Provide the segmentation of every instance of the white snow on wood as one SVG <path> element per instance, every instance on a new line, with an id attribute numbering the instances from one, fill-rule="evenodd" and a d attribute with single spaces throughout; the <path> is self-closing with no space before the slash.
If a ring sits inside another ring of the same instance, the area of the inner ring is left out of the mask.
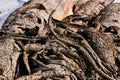
<path id="1" fill-rule="evenodd" d="M 115 0 L 114 3 L 115 3 L 119 2 L 120 4 L 120 0 Z"/>
<path id="2" fill-rule="evenodd" d="M 11 13 L 23 5 L 25 1 L 26 2 L 30 0 L 0 0 L 0 30 L 1 28 L 1 27 L 4 22 L 10 14 Z"/>
<path id="3" fill-rule="evenodd" d="M 20 1 L 26 2 L 30 1 L 28 0 L 22 0 Z"/>

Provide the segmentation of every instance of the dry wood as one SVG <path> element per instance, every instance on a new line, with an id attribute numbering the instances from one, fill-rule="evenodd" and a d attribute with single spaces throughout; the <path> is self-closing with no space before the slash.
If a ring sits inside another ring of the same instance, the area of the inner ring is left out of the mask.
<path id="1" fill-rule="evenodd" d="M 104 9 L 108 5 L 112 5 L 112 0 L 88 0 L 81 3 L 77 3 L 76 0 L 55 0 L 57 1 L 49 0 L 32 0 L 27 3 L 22 7 L 14 12 L 6 21 L 3 26 L 3 28 L 0 32 L 0 46 L 1 52 L 0 61 L 3 63 L 0 63 L 0 79 L 9 80 L 66 80 L 92 80 L 90 79 L 99 80 L 107 80 L 119 80 L 120 75 L 119 72 L 120 71 L 119 67 L 120 59 L 119 60 L 120 53 L 117 49 L 115 43 L 119 43 L 119 37 L 117 29 L 120 29 L 113 26 L 106 27 L 102 22 L 104 22 L 103 16 L 106 15 L 101 15 L 100 11 Z M 72 15 L 72 8 L 74 13 Z M 80 2 L 80 0 L 77 1 Z M 109 7 L 108 8 L 109 11 Z"/>

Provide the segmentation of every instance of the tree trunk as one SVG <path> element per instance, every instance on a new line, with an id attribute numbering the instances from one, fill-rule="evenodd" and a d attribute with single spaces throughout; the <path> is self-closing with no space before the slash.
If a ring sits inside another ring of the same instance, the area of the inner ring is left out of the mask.
<path id="1" fill-rule="evenodd" d="M 112 4 L 113 0 L 88 0 L 80 3 L 80 0 L 78 0 L 79 3 L 76 2 L 76 0 L 59 0 L 55 1 L 51 0 L 31 0 L 22 7 L 17 10 L 10 15 L 3 25 L 3 27 L 0 33 L 0 50 L 1 48 L 0 57 L 0 79 L 7 80 L 43 80 L 41 79 L 50 80 L 89 80 L 93 79 L 96 80 L 100 79 L 109 80 L 119 80 L 119 75 L 120 77 L 119 71 L 120 55 L 119 43 L 120 39 L 119 32 L 119 26 L 116 31 L 116 27 L 119 23 L 119 17 L 118 7 L 115 10 L 115 6 L 120 6 L 117 4 Z M 108 22 L 112 21 L 117 24 L 113 25 Z M 110 12 L 110 11 L 118 10 L 115 12 Z M 105 13 L 106 14 L 100 14 Z M 114 22 L 113 20 L 114 17 Z"/>

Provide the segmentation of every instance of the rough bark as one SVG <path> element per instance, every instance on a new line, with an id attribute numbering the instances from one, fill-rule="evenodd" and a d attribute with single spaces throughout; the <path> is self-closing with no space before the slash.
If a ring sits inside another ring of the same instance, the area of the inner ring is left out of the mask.
<path id="1" fill-rule="evenodd" d="M 32 0 L 19 9 L 14 12 L 6 21 L 3 26 L 3 28 L 0 32 L 0 41 L 1 39 L 0 46 L 1 51 L 0 54 L 0 79 L 7 80 L 5 79 L 12 80 L 44 80 L 42 79 L 49 80 L 89 80 L 93 79 L 98 80 L 98 79 L 103 80 L 101 79 L 114 80 L 119 80 L 119 76 L 120 76 L 119 72 L 120 54 L 120 50 L 116 48 L 115 39 L 119 44 L 118 33 L 110 32 L 108 28 L 103 26 L 103 21 L 109 24 L 106 20 L 106 15 L 101 15 L 100 11 L 104 9 L 107 5 L 112 5 L 112 0 L 92 0 L 84 2 L 84 7 L 82 3 L 82 5 L 76 6 L 75 0 L 59 0 L 55 1 L 49 0 Z M 74 9 L 75 12 L 71 13 L 72 9 Z M 105 19 L 101 17 L 99 16 L 105 16 Z M 109 6 L 107 8 L 109 13 Z M 80 7 L 77 10 L 76 7 Z"/>

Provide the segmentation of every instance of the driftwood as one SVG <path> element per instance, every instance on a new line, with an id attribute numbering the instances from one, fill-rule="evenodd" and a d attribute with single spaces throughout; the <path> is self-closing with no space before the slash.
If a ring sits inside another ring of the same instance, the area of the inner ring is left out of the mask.
<path id="1" fill-rule="evenodd" d="M 80 3 L 80 0 L 78 0 L 78 4 L 75 0 L 59 0 L 55 1 L 49 0 L 32 0 L 27 3 L 22 7 L 11 14 L 8 18 L 4 24 L 2 29 L 0 32 L 0 47 L 1 51 L 0 60 L 0 79 L 7 80 L 64 80 L 99 80 L 97 79 L 104 80 L 119 80 L 120 75 L 119 71 L 120 57 L 120 49 L 118 48 L 119 38 L 120 38 L 118 29 L 114 25 L 108 23 L 106 19 L 108 19 L 106 15 L 109 13 L 109 10 L 114 10 L 111 5 L 115 5 L 119 6 L 119 4 L 112 4 L 113 0 L 87 0 L 84 2 Z M 104 25 L 104 22 L 110 25 L 108 26 Z M 105 12 L 106 10 L 106 14 L 102 14 Z"/>

